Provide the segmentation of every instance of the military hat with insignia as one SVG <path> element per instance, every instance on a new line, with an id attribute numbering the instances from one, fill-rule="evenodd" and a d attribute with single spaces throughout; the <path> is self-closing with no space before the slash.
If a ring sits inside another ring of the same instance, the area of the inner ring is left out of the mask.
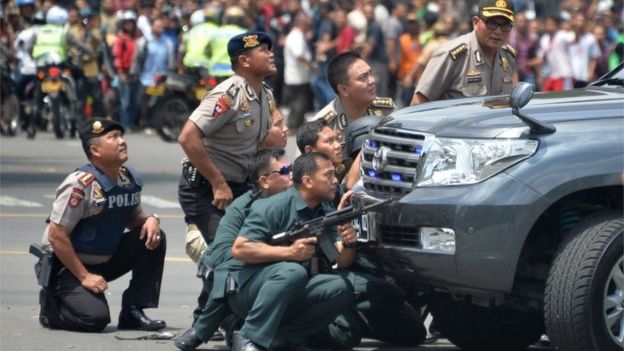
<path id="1" fill-rule="evenodd" d="M 250 31 L 235 36 L 230 39 L 227 46 L 228 55 L 231 57 L 237 56 L 246 51 L 262 45 L 263 43 L 268 45 L 269 51 L 272 46 L 272 42 L 270 38 L 266 33 L 258 31 Z"/>
<path id="2" fill-rule="evenodd" d="M 82 124 L 79 129 L 79 137 L 83 142 L 93 138 L 102 136 L 112 130 L 119 130 L 123 133 L 125 133 L 125 130 L 122 125 L 114 121 L 108 119 L 100 118 L 92 118 L 92 119 Z"/>
<path id="3" fill-rule="evenodd" d="M 481 0 L 479 3 L 479 16 L 486 18 L 499 17 L 503 17 L 507 19 L 512 22 L 514 22 L 514 13 L 513 0 Z"/>

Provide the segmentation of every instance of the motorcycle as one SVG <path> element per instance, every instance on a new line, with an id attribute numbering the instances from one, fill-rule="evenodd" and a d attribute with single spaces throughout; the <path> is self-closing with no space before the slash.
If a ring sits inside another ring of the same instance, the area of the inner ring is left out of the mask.
<path id="1" fill-rule="evenodd" d="M 156 76 L 154 85 L 146 87 L 145 93 L 148 97 L 147 106 L 153 117 L 153 126 L 159 135 L 164 141 L 171 142 L 176 141 L 186 121 L 195 107 L 199 104 L 204 95 L 218 84 L 218 80 L 214 77 L 210 77 L 204 70 L 198 71 L 189 71 L 181 75 L 174 71 L 169 71 L 162 75 Z"/>
<path id="2" fill-rule="evenodd" d="M 77 127 L 77 121 L 75 115 L 75 103 L 76 99 L 75 84 L 73 80 L 69 69 L 66 68 L 60 56 L 57 53 L 49 52 L 35 59 L 37 70 L 38 87 L 36 93 L 40 101 L 35 101 L 40 107 L 39 111 L 42 125 L 46 125 L 51 121 L 55 136 L 59 139 L 63 139 L 68 132 L 71 138 L 76 136 Z M 34 130 L 30 129 L 28 134 L 34 136 Z"/>

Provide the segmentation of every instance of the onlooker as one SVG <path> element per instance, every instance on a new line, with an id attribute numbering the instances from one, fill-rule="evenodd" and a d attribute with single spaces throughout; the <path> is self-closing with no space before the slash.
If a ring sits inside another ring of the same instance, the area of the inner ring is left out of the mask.
<path id="1" fill-rule="evenodd" d="M 114 65 L 118 79 L 119 101 L 119 121 L 127 128 L 132 129 L 138 127 L 138 112 L 139 96 L 138 92 L 139 88 L 138 77 L 130 75 L 130 70 L 132 66 L 132 61 L 136 48 L 136 37 L 137 33 L 136 20 L 136 16 L 134 12 L 129 9 L 118 14 L 121 30 L 118 35 L 112 50 Z"/>
<path id="2" fill-rule="evenodd" d="M 574 80 L 574 87 L 581 87 L 585 86 L 595 78 L 595 72 L 597 61 L 600 57 L 601 53 L 598 44 L 594 35 L 587 31 L 585 14 L 581 13 L 576 13 L 572 19 L 572 28 L 574 32 L 574 40 L 570 43 L 569 50 L 569 54 L 571 65 L 572 73 Z"/>
<path id="3" fill-rule="evenodd" d="M 406 29 L 404 33 L 399 36 L 399 46 L 400 52 L 397 76 L 398 96 L 397 101 L 397 105 L 401 107 L 409 105 L 412 98 L 415 86 L 416 76 L 416 67 L 418 64 L 418 60 L 421 54 L 421 47 L 419 39 L 419 25 L 416 13 L 411 13 L 407 15 Z"/>
<path id="4" fill-rule="evenodd" d="M 542 63 L 542 75 L 544 80 L 541 91 L 559 91 L 573 88 L 572 79 L 572 70 L 570 65 L 569 46 L 572 39 L 572 33 L 566 31 L 560 28 L 561 20 L 557 17 L 554 16 L 546 18 L 544 26 L 545 32 L 540 41 L 540 47 L 538 54 Z"/>
<path id="5" fill-rule="evenodd" d="M 304 115 L 313 109 L 313 95 L 310 84 L 312 74 L 316 68 L 312 60 L 312 53 L 307 43 L 306 36 L 311 27 L 311 20 L 305 13 L 299 12 L 295 17 L 293 21 L 294 25 L 290 32 L 286 37 L 284 47 L 285 68 L 284 73 L 284 81 L 286 89 L 286 94 L 285 99 L 289 108 L 287 124 L 288 128 L 294 132 L 299 126 L 305 122 Z"/>
<path id="6" fill-rule="evenodd" d="M 525 12 L 515 13 L 515 18 L 514 22 L 515 30 L 510 37 L 510 45 L 515 48 L 516 52 L 517 80 L 530 83 L 537 87 L 537 72 L 536 68 L 539 64 L 540 60 L 537 55 L 539 44 L 538 38 L 531 35 Z"/>
<path id="7" fill-rule="evenodd" d="M 361 50 L 362 56 L 371 66 L 375 77 L 377 93 L 381 96 L 388 96 L 389 73 L 388 69 L 389 57 L 386 47 L 386 40 L 381 25 L 375 19 L 375 8 L 376 0 L 369 0 L 362 6 L 362 11 L 367 21 L 365 42 Z"/>

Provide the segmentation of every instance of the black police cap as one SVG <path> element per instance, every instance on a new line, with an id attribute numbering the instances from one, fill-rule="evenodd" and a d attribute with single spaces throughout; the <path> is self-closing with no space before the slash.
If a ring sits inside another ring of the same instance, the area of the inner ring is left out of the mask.
<path id="1" fill-rule="evenodd" d="M 125 133 L 125 130 L 122 125 L 114 121 L 108 119 L 100 118 L 92 118 L 92 119 L 82 124 L 79 129 L 79 137 L 83 142 L 93 138 L 102 136 L 112 130 L 119 130 L 123 133 Z"/>
<path id="2" fill-rule="evenodd" d="M 268 45 L 269 51 L 272 46 L 272 42 L 270 38 L 266 33 L 258 31 L 250 31 L 235 36 L 230 39 L 227 46 L 228 54 L 231 58 L 232 57 L 236 56 L 246 51 L 262 45 L 263 43 Z"/>

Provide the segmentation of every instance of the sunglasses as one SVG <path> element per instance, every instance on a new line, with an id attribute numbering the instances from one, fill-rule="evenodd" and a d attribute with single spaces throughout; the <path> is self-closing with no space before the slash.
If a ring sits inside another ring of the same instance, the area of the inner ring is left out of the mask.
<path id="1" fill-rule="evenodd" d="M 507 21 L 500 23 L 502 22 L 497 22 L 490 19 L 487 19 L 479 16 L 479 17 L 485 24 L 487 29 L 493 31 L 500 27 L 502 32 L 510 32 L 513 27 L 513 23 Z"/>
<path id="2" fill-rule="evenodd" d="M 290 164 L 288 165 L 286 165 L 277 170 L 274 170 L 268 173 L 264 174 L 264 176 L 268 176 L 275 173 L 281 175 L 287 175 L 291 173 L 292 171 L 292 165 Z"/>

